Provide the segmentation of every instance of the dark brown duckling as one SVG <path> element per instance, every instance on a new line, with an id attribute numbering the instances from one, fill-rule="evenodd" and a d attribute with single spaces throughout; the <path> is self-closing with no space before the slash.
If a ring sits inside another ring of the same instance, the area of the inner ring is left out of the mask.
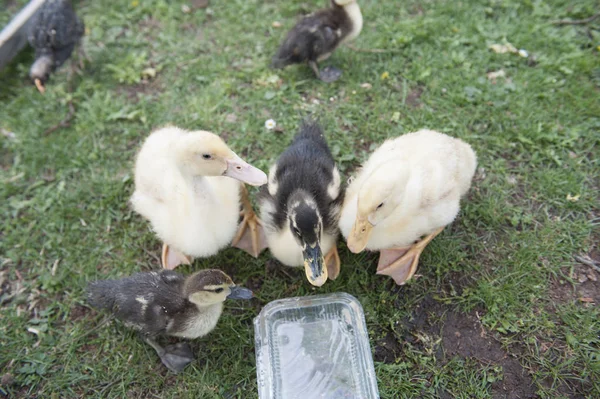
<path id="1" fill-rule="evenodd" d="M 341 70 L 331 66 L 319 71 L 317 63 L 328 58 L 331 54 L 340 44 L 355 39 L 360 33 L 362 28 L 363 20 L 360 8 L 356 0 L 330 0 L 331 8 L 318 11 L 305 17 L 296 24 L 290 31 L 274 57 L 271 64 L 273 68 L 282 68 L 290 64 L 307 63 L 318 78 L 325 82 L 333 82 L 341 76 Z"/>
<path id="2" fill-rule="evenodd" d="M 204 336 L 215 328 L 223 309 L 223 302 L 227 299 L 252 299 L 252 291 L 235 285 L 229 276 L 217 269 L 209 269 L 199 271 L 187 277 L 170 270 L 137 273 L 124 279 L 91 282 L 88 287 L 88 301 L 93 307 L 110 311 L 127 326 L 139 332 L 143 339 L 154 348 L 165 366 L 175 373 L 182 371 L 185 366 L 195 359 L 188 344 L 183 342 L 165 347 L 160 346 L 156 340 L 159 336 L 166 335 L 192 339 Z"/>
<path id="3" fill-rule="evenodd" d="M 51 73 L 61 66 L 71 55 L 75 47 L 79 42 L 84 33 L 85 27 L 83 22 L 75 13 L 70 0 L 46 0 L 38 12 L 29 34 L 29 43 L 35 50 L 35 60 L 30 69 L 30 78 L 40 92 L 45 93 L 45 85 Z"/>

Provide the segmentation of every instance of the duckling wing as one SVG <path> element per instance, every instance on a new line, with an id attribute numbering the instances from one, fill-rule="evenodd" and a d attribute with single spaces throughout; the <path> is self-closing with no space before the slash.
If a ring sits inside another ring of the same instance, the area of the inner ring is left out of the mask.
<path id="1" fill-rule="evenodd" d="M 181 292 L 184 277 L 178 273 L 171 271 L 138 273 L 126 278 L 118 280 L 109 280 L 94 282 L 88 288 L 88 300 L 93 307 L 109 310 L 127 326 L 145 335 L 152 336 L 164 334 L 172 321 L 172 316 L 184 309 L 187 303 Z"/>

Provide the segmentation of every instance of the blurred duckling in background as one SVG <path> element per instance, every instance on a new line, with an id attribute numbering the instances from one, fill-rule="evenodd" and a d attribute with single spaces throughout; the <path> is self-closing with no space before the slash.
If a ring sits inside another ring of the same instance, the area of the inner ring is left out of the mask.
<path id="1" fill-rule="evenodd" d="M 340 263 L 336 243 L 339 232 L 338 221 L 344 196 L 339 172 L 324 137 L 320 126 L 314 121 L 305 121 L 291 144 L 270 169 L 267 187 L 262 188 L 259 196 L 260 212 L 268 246 L 274 257 L 287 266 L 304 266 L 306 276 L 312 285 L 321 286 L 326 282 L 327 278 L 334 279 L 339 275 Z"/>
<path id="2" fill-rule="evenodd" d="M 340 221 L 340 228 L 350 250 L 355 253 L 367 250 L 380 251 L 377 273 L 391 276 L 401 286 L 413 276 L 417 268 L 420 255 L 430 241 L 455 219 L 460 209 L 459 203 L 470 187 L 477 163 L 476 156 L 470 145 L 458 139 L 431 130 L 421 130 L 385 142 L 373 153 L 348 187 Z M 424 235 L 422 240 L 414 242 Z"/>
<path id="3" fill-rule="evenodd" d="M 342 73 L 337 67 L 327 67 L 320 71 L 317 63 L 328 58 L 335 49 L 341 44 L 355 39 L 362 30 L 363 20 L 360 8 L 356 0 L 331 0 L 331 8 L 318 11 L 303 18 L 290 30 L 272 61 L 272 68 L 282 68 L 290 64 L 307 63 L 315 73 L 316 77 L 325 82 L 332 82 L 338 79 Z"/>
<path id="4" fill-rule="evenodd" d="M 30 69 L 30 78 L 41 93 L 45 93 L 45 84 L 48 80 L 51 73 L 61 66 L 71 55 L 76 45 L 78 45 L 84 33 L 85 27 L 83 22 L 75 13 L 70 0 L 46 0 L 37 13 L 28 38 L 30 44 L 35 50 L 35 60 Z"/>
<path id="5" fill-rule="evenodd" d="M 107 310 L 124 322 L 126 326 L 139 332 L 143 339 L 155 349 L 163 364 L 173 372 L 178 373 L 195 358 L 188 343 L 182 342 L 165 347 L 158 344 L 157 337 L 165 335 L 193 339 L 204 336 L 214 329 L 222 313 L 223 303 L 226 299 L 252 299 L 252 291 L 235 285 L 229 276 L 219 270 L 209 269 L 200 271 L 186 277 L 176 272 L 167 270 L 139 273 L 123 279 L 98 281 L 90 283 L 87 290 L 88 301 L 94 308 Z"/>
<path id="6" fill-rule="evenodd" d="M 267 183 L 267 174 L 245 162 L 229 148 L 221 138 L 207 131 L 187 131 L 174 127 L 166 127 L 151 133 L 142 146 L 138 154 L 135 167 L 135 191 L 130 200 L 135 211 L 150 221 L 153 229 L 163 242 L 162 261 L 163 267 L 172 269 L 182 263 L 190 264 L 193 257 L 209 257 L 232 243 L 258 257 L 258 219 L 252 209 L 247 190 L 240 182 L 258 186 Z M 242 213 L 243 219 L 239 227 L 240 205 L 243 205 Z"/>

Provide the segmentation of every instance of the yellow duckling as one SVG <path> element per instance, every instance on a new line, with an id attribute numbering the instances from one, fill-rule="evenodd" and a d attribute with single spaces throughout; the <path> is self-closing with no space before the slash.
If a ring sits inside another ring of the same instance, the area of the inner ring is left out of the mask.
<path id="1" fill-rule="evenodd" d="M 372 154 L 347 189 L 340 220 L 340 228 L 350 250 L 356 254 L 366 249 L 380 252 L 377 273 L 391 276 L 401 286 L 413 276 L 417 268 L 420 255 L 430 241 L 455 219 L 460 209 L 459 203 L 470 187 L 477 163 L 476 156 L 470 145 L 458 139 L 430 130 L 420 130 L 385 142 Z M 422 236 L 426 237 L 415 243 Z"/>
<path id="2" fill-rule="evenodd" d="M 162 261 L 164 267 L 171 270 L 181 263 L 190 264 L 193 257 L 208 257 L 232 243 L 257 257 L 258 220 L 247 197 L 247 191 L 240 181 L 251 185 L 260 186 L 267 182 L 267 174 L 245 162 L 229 148 L 221 138 L 207 131 L 188 131 L 174 127 L 166 127 L 151 133 L 142 146 L 138 154 L 135 167 L 135 191 L 130 200 L 135 211 L 150 221 L 153 229 L 163 242 Z M 237 227 L 241 204 L 243 218 L 241 226 Z M 243 198 L 240 204 L 240 193 Z"/>

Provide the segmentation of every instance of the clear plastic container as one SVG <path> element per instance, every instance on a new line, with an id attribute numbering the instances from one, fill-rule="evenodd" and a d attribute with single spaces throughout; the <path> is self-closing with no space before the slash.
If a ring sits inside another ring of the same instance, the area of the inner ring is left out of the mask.
<path id="1" fill-rule="evenodd" d="M 336 293 L 326 295 L 292 298 L 273 301 L 266 305 L 254 320 L 256 351 L 259 399 L 375 399 L 379 397 L 367 330 L 362 307 L 356 298 L 346 293 Z"/>

